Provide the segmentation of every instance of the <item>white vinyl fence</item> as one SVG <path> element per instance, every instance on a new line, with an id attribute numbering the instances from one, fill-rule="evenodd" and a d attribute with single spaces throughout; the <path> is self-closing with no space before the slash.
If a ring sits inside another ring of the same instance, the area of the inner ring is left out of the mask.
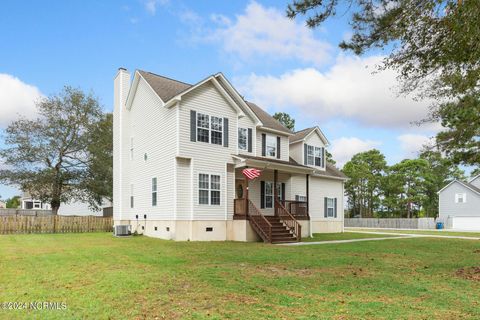
<path id="1" fill-rule="evenodd" d="M 375 228 L 410 229 L 435 229 L 435 218 L 410 218 L 412 219 L 404 218 L 348 218 L 350 219 L 345 218 L 344 223 L 345 227 L 368 228 Z"/>

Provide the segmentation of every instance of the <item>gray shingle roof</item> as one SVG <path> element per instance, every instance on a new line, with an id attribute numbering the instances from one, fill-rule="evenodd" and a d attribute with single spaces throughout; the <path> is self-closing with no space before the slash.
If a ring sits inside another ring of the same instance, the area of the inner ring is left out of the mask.
<path id="1" fill-rule="evenodd" d="M 246 101 L 246 102 L 255 114 L 260 120 L 263 124 L 264 127 L 276 130 L 290 134 L 294 133 L 293 132 L 284 126 L 277 120 L 270 115 L 261 108 L 255 104 L 251 102 Z"/>
<path id="2" fill-rule="evenodd" d="M 180 93 L 186 90 L 192 86 L 192 85 L 182 82 L 165 77 L 149 72 L 139 70 L 139 72 L 157 94 L 165 103 Z"/>
<path id="3" fill-rule="evenodd" d="M 342 178 L 346 179 L 347 178 L 345 174 L 333 165 L 327 162 L 326 164 L 326 168 L 325 175 L 331 176 L 334 177 Z"/>
<path id="4" fill-rule="evenodd" d="M 302 140 L 316 128 L 317 127 L 310 127 L 312 128 L 308 128 L 295 132 L 293 136 L 291 137 L 290 138 L 290 143 Z"/>
<path id="5" fill-rule="evenodd" d="M 138 71 L 141 75 L 149 84 L 152 88 L 163 101 L 167 102 L 175 96 L 192 87 L 192 85 L 166 77 L 149 72 L 140 70 Z M 247 101 L 246 102 L 262 123 L 264 127 L 291 134 L 292 132 L 266 112 L 255 104 Z"/>
<path id="6" fill-rule="evenodd" d="M 480 188 L 479 188 L 472 184 L 467 182 L 461 182 L 473 190 L 480 194 Z"/>

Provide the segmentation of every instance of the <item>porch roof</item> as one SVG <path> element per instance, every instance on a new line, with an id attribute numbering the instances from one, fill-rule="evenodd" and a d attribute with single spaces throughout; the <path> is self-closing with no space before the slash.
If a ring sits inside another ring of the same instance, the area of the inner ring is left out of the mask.
<path id="1" fill-rule="evenodd" d="M 313 173 L 315 170 L 312 168 L 299 164 L 291 158 L 287 161 L 276 159 L 271 159 L 262 157 L 246 155 L 233 155 L 233 157 L 243 162 L 236 167 L 251 166 L 259 167 L 265 169 L 276 169 L 288 172 L 295 173 Z"/>

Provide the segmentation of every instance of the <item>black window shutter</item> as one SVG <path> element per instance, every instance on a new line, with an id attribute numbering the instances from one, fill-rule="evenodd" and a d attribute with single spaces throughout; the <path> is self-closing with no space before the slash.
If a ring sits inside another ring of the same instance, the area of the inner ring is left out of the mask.
<path id="1" fill-rule="evenodd" d="M 328 217 L 327 210 L 327 197 L 325 197 L 324 200 L 324 217 L 326 218 Z"/>
<path id="2" fill-rule="evenodd" d="M 285 183 L 281 183 L 281 200 L 284 201 L 285 201 Z"/>
<path id="3" fill-rule="evenodd" d="M 337 218 L 337 198 L 335 198 L 334 201 L 334 217 Z"/>
<path id="4" fill-rule="evenodd" d="M 196 112 L 195 110 L 191 110 L 190 113 L 190 138 L 192 142 L 196 142 L 196 121 Z"/>
<path id="5" fill-rule="evenodd" d="M 266 134 L 262 133 L 262 156 L 266 156 Z"/>
<path id="6" fill-rule="evenodd" d="M 265 181 L 261 181 L 261 209 L 264 209 L 265 207 Z"/>
<path id="7" fill-rule="evenodd" d="M 281 153 L 280 147 L 281 143 L 281 139 L 278 135 L 277 137 L 277 159 L 280 159 Z"/>
<path id="8" fill-rule="evenodd" d="M 295 195 L 295 201 L 299 201 L 299 195 Z"/>
<path id="9" fill-rule="evenodd" d="M 248 152 L 252 152 L 252 129 L 250 128 L 248 128 L 248 134 L 247 138 L 248 148 Z"/>
<path id="10" fill-rule="evenodd" d="M 224 147 L 228 147 L 229 145 L 229 122 L 228 118 L 224 118 L 223 122 L 224 136 L 223 145 Z"/>
<path id="11" fill-rule="evenodd" d="M 307 165 L 307 144 L 304 144 L 304 165 Z"/>

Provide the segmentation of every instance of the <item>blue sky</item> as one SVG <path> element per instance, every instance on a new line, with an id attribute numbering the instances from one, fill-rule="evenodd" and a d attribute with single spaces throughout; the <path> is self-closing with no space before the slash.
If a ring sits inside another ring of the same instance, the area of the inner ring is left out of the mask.
<path id="1" fill-rule="evenodd" d="M 71 85 L 95 93 L 107 112 L 112 110 L 113 94 L 113 78 L 118 67 L 147 70 L 187 82 L 194 83 L 216 72 L 223 72 L 247 99 L 254 101 L 271 113 L 282 110 L 291 114 L 297 119 L 296 130 L 318 124 L 331 142 L 330 149 L 341 165 L 355 153 L 376 147 L 384 153 L 390 163 L 414 156 L 419 149 L 438 128 L 432 125 L 419 128 L 409 123 L 426 115 L 428 102 L 415 102 L 409 97 L 396 97 L 396 72 L 388 71 L 373 75 L 372 72 L 387 52 L 370 52 L 364 57 L 355 57 L 338 49 L 338 43 L 350 34 L 348 23 L 349 14 L 339 10 L 339 17 L 331 20 L 317 30 L 308 30 L 301 19 L 292 22 L 284 17 L 287 1 L 199 1 L 147 0 L 119 1 L 36 1 L 24 2 L 6 0 L 0 6 L 0 130 L 19 114 L 34 117 L 34 99 L 59 92 L 64 85 Z M 0 197 L 7 198 L 18 192 L 13 188 L 0 185 Z"/>

